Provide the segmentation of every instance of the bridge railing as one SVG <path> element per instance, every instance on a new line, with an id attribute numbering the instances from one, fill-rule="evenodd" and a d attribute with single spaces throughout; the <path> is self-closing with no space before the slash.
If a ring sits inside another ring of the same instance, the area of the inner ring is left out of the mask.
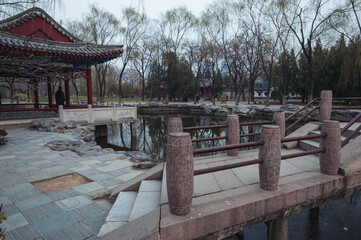
<path id="1" fill-rule="evenodd" d="M 340 160 L 341 144 L 341 131 L 339 123 L 336 121 L 324 120 L 321 130 L 321 134 L 316 134 L 299 137 L 292 137 L 285 138 L 281 129 L 284 128 L 284 121 L 278 120 L 284 118 L 284 113 L 276 113 L 274 119 L 275 125 L 262 125 L 260 136 L 260 141 L 244 143 L 230 143 L 228 138 L 239 139 L 239 127 L 238 116 L 230 115 L 227 119 L 227 145 L 200 149 L 192 149 L 192 141 L 189 133 L 182 132 L 181 119 L 171 118 L 168 123 L 169 128 L 167 150 L 167 166 L 166 164 L 168 200 L 172 214 L 183 215 L 190 211 L 193 194 L 193 182 L 194 176 L 234 168 L 258 164 L 259 168 L 260 187 L 265 190 L 272 191 L 277 190 L 280 172 L 281 160 L 289 159 L 312 154 L 319 154 L 321 172 L 325 174 L 333 175 L 337 174 Z M 194 170 L 193 160 L 193 156 L 197 154 L 220 151 L 227 151 L 227 155 L 232 156 L 237 156 L 239 148 L 252 147 L 259 147 L 257 159 L 219 166 Z M 281 143 L 320 138 L 320 149 L 285 155 L 281 155 Z"/>

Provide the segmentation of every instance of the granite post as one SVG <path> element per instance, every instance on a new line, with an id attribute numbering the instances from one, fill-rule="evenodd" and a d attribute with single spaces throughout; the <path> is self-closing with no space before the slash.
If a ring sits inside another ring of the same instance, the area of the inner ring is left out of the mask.
<path id="1" fill-rule="evenodd" d="M 240 141 L 240 132 L 239 119 L 238 115 L 228 115 L 227 120 L 227 129 L 226 133 L 227 137 L 226 142 L 227 145 L 234 144 L 238 144 Z M 232 150 L 227 150 L 227 155 L 230 156 L 238 156 L 238 149 L 230 149 Z"/>
<path id="2" fill-rule="evenodd" d="M 280 127 L 275 125 L 263 125 L 261 130 L 261 134 L 260 138 L 264 143 L 259 150 L 259 158 L 263 160 L 259 165 L 260 187 L 264 190 L 272 191 L 277 190 L 280 172 L 281 160 L 281 142 Z"/>
<path id="3" fill-rule="evenodd" d="M 329 175 L 336 175 L 338 172 L 340 162 L 341 148 L 341 134 L 340 123 L 337 121 L 325 120 L 321 127 L 321 133 L 327 134 L 326 138 L 321 138 L 320 149 L 325 149 L 325 152 L 321 153 L 319 158 L 320 162 L 320 168 L 322 173 Z"/>
<path id="4" fill-rule="evenodd" d="M 275 125 L 279 126 L 280 128 L 281 139 L 285 137 L 285 116 L 284 112 L 275 112 L 273 118 L 274 123 L 275 121 Z"/>
<path id="5" fill-rule="evenodd" d="M 168 133 L 167 155 L 166 162 L 166 172 L 167 186 L 168 200 L 171 213 L 177 215 L 185 215 L 189 213 L 192 205 L 193 192 L 194 176 L 194 168 L 192 146 L 191 138 L 189 133 L 179 132 Z"/>
<path id="6" fill-rule="evenodd" d="M 332 111 L 332 91 L 330 90 L 323 90 L 321 93 L 320 97 L 319 110 L 319 114 L 318 118 L 321 123 L 325 121 L 326 120 L 330 120 L 331 115 Z"/>
<path id="7" fill-rule="evenodd" d="M 182 119 L 180 118 L 169 118 L 168 121 L 168 136 L 169 138 L 169 134 L 175 132 L 183 132 L 183 130 Z"/>

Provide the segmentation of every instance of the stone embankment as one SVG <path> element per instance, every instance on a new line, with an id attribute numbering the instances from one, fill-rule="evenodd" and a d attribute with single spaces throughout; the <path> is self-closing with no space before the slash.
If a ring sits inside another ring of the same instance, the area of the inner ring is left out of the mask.
<path id="1" fill-rule="evenodd" d="M 284 106 L 276 105 L 267 106 L 263 105 L 220 105 L 198 104 L 184 104 L 180 103 L 174 104 L 149 103 L 145 104 L 138 104 L 138 112 L 146 114 L 169 114 L 173 113 L 186 114 L 200 114 L 214 116 L 226 116 L 229 114 L 236 114 L 241 117 L 248 118 L 252 118 L 256 117 L 264 119 L 272 119 L 274 112 L 279 112 L 284 111 L 286 117 L 292 114 L 298 110 L 300 106 L 292 104 L 288 104 Z M 359 113 L 354 111 L 340 110 L 333 110 L 332 113 L 331 119 L 339 121 L 350 121 Z M 309 115 L 304 121 L 318 121 L 318 109 Z M 311 110 L 307 109 L 300 112 L 297 116 L 301 116 L 305 114 Z"/>
<path id="2" fill-rule="evenodd" d="M 133 168 L 138 169 L 142 169 L 151 168 L 157 164 L 152 162 L 150 157 L 143 152 L 139 151 L 128 152 L 122 151 L 115 151 L 110 148 L 101 148 L 95 141 L 95 127 L 92 125 L 85 125 L 85 122 L 80 122 L 68 121 L 64 123 L 57 120 L 51 119 L 41 119 L 39 120 L 33 120 L 30 124 L 30 129 L 36 130 L 44 132 L 54 132 L 67 134 L 75 136 L 75 140 L 58 140 L 49 142 L 45 145 L 54 151 L 72 151 L 76 153 L 82 157 L 94 157 L 103 155 L 108 154 L 118 154 L 120 159 L 125 159 L 129 157 L 131 162 L 134 162 Z"/>

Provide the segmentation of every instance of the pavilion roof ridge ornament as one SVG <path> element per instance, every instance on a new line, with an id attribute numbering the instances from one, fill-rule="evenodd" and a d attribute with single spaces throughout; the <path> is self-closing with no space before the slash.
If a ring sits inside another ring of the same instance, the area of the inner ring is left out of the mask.
<path id="1" fill-rule="evenodd" d="M 48 22 L 63 35 L 67 36 L 71 41 L 75 43 L 78 42 L 82 42 L 83 41 L 71 33 L 63 27 L 49 15 L 42 9 L 37 7 L 33 7 L 9 18 L 0 21 L 0 30 L 5 31 L 15 27 L 35 17 L 40 17 L 44 19 Z"/>

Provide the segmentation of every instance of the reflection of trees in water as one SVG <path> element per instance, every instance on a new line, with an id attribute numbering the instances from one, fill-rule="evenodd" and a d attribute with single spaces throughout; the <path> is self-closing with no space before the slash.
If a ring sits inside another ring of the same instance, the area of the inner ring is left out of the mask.
<path id="1" fill-rule="evenodd" d="M 183 127 L 206 126 L 218 124 L 226 124 L 226 117 L 216 117 L 196 115 L 175 115 L 139 115 L 137 125 L 137 138 L 132 141 L 130 128 L 130 124 L 121 124 L 118 131 L 108 131 L 108 134 L 113 134 L 113 136 L 108 137 L 108 143 L 110 138 L 113 145 L 117 145 L 122 147 L 126 150 L 137 150 L 142 151 L 149 155 L 156 162 L 165 161 L 166 157 L 167 131 L 167 125 L 169 117 L 182 117 Z M 196 131 L 189 131 L 192 139 L 219 137 L 226 136 L 226 129 L 221 129 L 204 129 Z M 213 141 L 208 141 L 193 143 L 193 148 L 205 148 L 219 146 L 223 146 L 226 144 L 226 140 L 215 140 Z M 259 126 L 240 126 L 240 135 L 259 132 L 261 127 Z M 252 136 L 248 137 L 242 137 L 240 140 L 241 143 L 258 140 L 260 136 Z M 241 119 L 241 123 L 247 120 Z"/>

